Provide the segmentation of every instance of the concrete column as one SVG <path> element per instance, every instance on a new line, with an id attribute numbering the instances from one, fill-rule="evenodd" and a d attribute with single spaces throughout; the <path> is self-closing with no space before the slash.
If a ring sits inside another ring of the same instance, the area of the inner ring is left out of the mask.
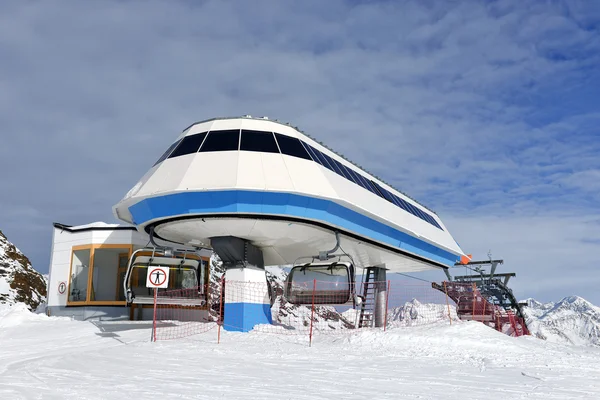
<path id="1" fill-rule="evenodd" d="M 271 308 L 265 270 L 260 268 L 248 266 L 246 267 L 236 267 L 227 269 L 225 275 L 224 318 L 223 326 L 225 330 L 247 332 L 252 330 L 256 324 L 272 324 Z"/>
<path id="2" fill-rule="evenodd" d="M 387 304 L 387 288 L 386 267 L 371 267 L 374 271 L 374 282 L 376 282 L 375 293 L 375 297 L 374 320 L 375 327 L 383 327 L 385 323 L 386 310 Z"/>

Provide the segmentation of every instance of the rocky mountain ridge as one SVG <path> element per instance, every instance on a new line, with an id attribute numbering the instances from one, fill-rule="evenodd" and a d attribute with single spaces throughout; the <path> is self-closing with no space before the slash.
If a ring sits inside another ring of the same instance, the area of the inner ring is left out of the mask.
<path id="1" fill-rule="evenodd" d="M 5 304 L 12 305 L 18 303 L 24 303 L 30 311 L 35 311 L 39 305 L 44 303 L 46 299 L 46 282 L 43 276 L 33 268 L 28 258 L 13 244 L 8 240 L 4 234 L 0 231 L 0 304 Z"/>

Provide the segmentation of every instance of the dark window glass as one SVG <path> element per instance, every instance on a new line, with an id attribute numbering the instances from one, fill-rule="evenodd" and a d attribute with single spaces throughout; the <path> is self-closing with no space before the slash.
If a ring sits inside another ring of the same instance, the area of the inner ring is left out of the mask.
<path id="1" fill-rule="evenodd" d="M 337 165 L 337 161 L 334 160 L 334 159 L 327 155 L 323 153 L 322 152 L 323 157 L 327 160 L 328 163 L 331 167 L 332 171 L 336 172 L 339 175 L 345 178 L 345 177 L 341 170 L 339 165 Z"/>
<path id="2" fill-rule="evenodd" d="M 383 194 L 382 188 L 376 183 L 375 182 L 371 180 L 372 181 L 369 181 L 374 188 L 374 192 L 379 196 L 385 199 L 385 197 Z"/>
<path id="3" fill-rule="evenodd" d="M 272 132 L 267 132 L 251 130 L 242 130 L 241 137 L 240 150 L 262 152 L 275 153 L 279 153 L 278 147 Z"/>
<path id="4" fill-rule="evenodd" d="M 324 153 L 322 153 L 324 157 L 327 161 L 331 167 L 331 170 L 335 172 L 341 176 L 345 178 L 347 178 L 343 172 L 339 163 L 331 157 Z"/>
<path id="5" fill-rule="evenodd" d="M 410 213 L 416 216 L 418 216 L 418 212 L 416 208 L 411 204 L 407 202 L 406 202 L 408 209 Z"/>
<path id="6" fill-rule="evenodd" d="M 354 183 L 354 179 L 351 174 L 345 166 L 341 163 L 337 161 L 335 161 L 336 165 L 341 171 L 343 176 L 344 176 L 349 180 Z"/>
<path id="7" fill-rule="evenodd" d="M 415 207 L 417 214 L 417 216 L 425 221 L 427 221 L 427 217 L 426 215 L 420 208 L 416 207 Z"/>
<path id="8" fill-rule="evenodd" d="M 317 155 L 321 154 L 319 155 L 324 158 L 325 162 L 324 165 L 330 169 L 332 171 L 337 173 L 334 167 L 334 162 L 332 158 L 326 154 L 322 152 L 321 152 Z"/>
<path id="9" fill-rule="evenodd" d="M 275 132 L 276 139 L 280 149 L 283 154 L 289 155 L 300 158 L 311 160 L 311 158 L 309 154 L 299 139 L 276 133 Z"/>
<path id="10" fill-rule="evenodd" d="M 352 177 L 352 181 L 356 184 L 360 186 L 363 186 L 363 184 L 358 174 L 353 170 L 349 168 L 345 168 Z"/>
<path id="11" fill-rule="evenodd" d="M 312 147 L 311 148 L 312 150 L 315 155 L 319 160 L 319 163 L 325 167 L 333 171 L 334 171 L 333 167 L 329 164 L 325 157 L 325 155 L 318 150 Z"/>
<path id="12" fill-rule="evenodd" d="M 154 166 L 160 163 L 166 159 L 171 153 L 176 146 L 178 146 L 181 141 L 182 140 L 178 140 L 169 147 L 155 163 L 153 166 Z"/>
<path id="13" fill-rule="evenodd" d="M 333 166 L 333 170 L 345 178 L 351 181 L 350 176 L 342 164 L 338 161 L 333 159 L 334 158 L 329 157 L 327 161 Z"/>
<path id="14" fill-rule="evenodd" d="M 359 180 L 358 182 L 358 177 L 354 174 L 352 170 L 341 163 L 339 163 L 342 168 L 342 171 L 350 180 L 358 185 L 360 185 Z"/>
<path id="15" fill-rule="evenodd" d="M 394 201 L 394 195 L 377 183 L 373 181 L 372 180 L 372 184 L 375 185 L 378 190 L 382 194 L 384 198 L 393 204 L 395 204 Z"/>
<path id="16" fill-rule="evenodd" d="M 199 149 L 207 133 L 205 132 L 200 133 L 184 137 L 179 145 L 171 154 L 168 158 L 172 158 L 184 155 L 198 152 Z"/>
<path id="17" fill-rule="evenodd" d="M 363 187 L 375 194 L 377 194 L 375 190 L 367 179 L 360 174 L 357 174 L 358 177 Z"/>
<path id="18" fill-rule="evenodd" d="M 200 147 L 200 152 L 225 151 L 238 150 L 239 138 L 239 132 L 241 131 L 237 130 L 232 130 L 210 131 L 203 144 L 201 148 Z"/>
<path id="19" fill-rule="evenodd" d="M 402 199 L 397 196 L 395 196 L 395 203 L 400 207 L 405 210 L 405 211 L 410 212 L 410 210 L 406 201 Z"/>
<path id="20" fill-rule="evenodd" d="M 312 148 L 313 152 L 319 161 L 320 164 L 325 167 L 329 169 L 331 169 L 331 167 L 324 157 L 322 153 L 318 150 L 314 148 Z"/>
<path id="21" fill-rule="evenodd" d="M 321 164 L 321 162 L 316 155 L 315 150 L 313 147 L 307 144 L 303 143 L 303 144 L 311 157 L 313 160 L 314 161 L 320 164 Z"/>
<path id="22" fill-rule="evenodd" d="M 431 215 L 424 213 L 426 221 L 433 225 L 437 225 L 437 223 L 433 217 Z"/>

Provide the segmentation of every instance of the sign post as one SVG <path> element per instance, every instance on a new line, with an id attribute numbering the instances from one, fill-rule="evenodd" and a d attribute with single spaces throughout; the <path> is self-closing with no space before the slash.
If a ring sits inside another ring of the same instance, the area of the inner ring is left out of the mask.
<path id="1" fill-rule="evenodd" d="M 146 288 L 154 288 L 154 298 L 153 321 L 153 327 L 152 332 L 151 341 L 156 341 L 156 324 L 157 302 L 157 296 L 159 288 L 168 288 L 169 274 L 169 267 L 149 267 L 148 271 L 146 283 Z"/>

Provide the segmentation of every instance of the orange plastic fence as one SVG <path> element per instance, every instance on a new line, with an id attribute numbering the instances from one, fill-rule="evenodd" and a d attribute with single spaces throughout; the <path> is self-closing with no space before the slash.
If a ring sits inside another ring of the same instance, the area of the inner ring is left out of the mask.
<path id="1" fill-rule="evenodd" d="M 235 319 L 227 319 L 226 314 L 230 308 L 224 304 L 242 303 L 255 305 L 253 309 L 270 315 L 271 323 L 256 324 L 251 331 L 274 334 L 306 336 L 311 342 L 313 335 L 327 335 L 348 333 L 360 329 L 383 329 L 418 326 L 433 324 L 450 324 L 453 319 L 457 321 L 456 304 L 442 292 L 432 288 L 430 284 L 398 281 L 371 282 L 367 284 L 356 284 L 355 289 L 347 283 L 337 283 L 310 280 L 287 288 L 285 295 L 282 287 L 270 287 L 268 283 L 225 281 L 212 287 L 212 292 L 204 296 L 209 288 L 193 288 L 160 293 L 156 313 L 155 340 L 182 338 L 202 333 L 218 328 L 217 338 L 220 342 L 220 328 L 241 330 L 242 326 L 235 326 Z M 206 299 L 206 303 L 197 305 L 199 297 Z M 169 300 L 174 304 L 163 304 Z"/>

